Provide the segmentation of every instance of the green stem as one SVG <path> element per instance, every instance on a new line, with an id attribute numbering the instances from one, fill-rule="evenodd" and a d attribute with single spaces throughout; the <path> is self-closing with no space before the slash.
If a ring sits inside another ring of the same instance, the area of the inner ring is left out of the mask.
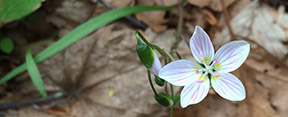
<path id="1" fill-rule="evenodd" d="M 170 117 L 173 117 L 173 113 L 174 101 L 172 105 L 170 108 Z M 170 84 L 171 92 L 171 97 L 173 98 L 174 97 L 174 93 L 173 86 L 174 85 Z"/>
<path id="2" fill-rule="evenodd" d="M 171 92 L 171 96 L 175 96 L 174 95 L 173 85 L 171 83 L 170 86 L 171 90 L 170 88 Z"/>
<path id="3" fill-rule="evenodd" d="M 163 50 L 168 57 L 173 61 L 175 61 L 175 60 L 169 52 L 163 49 Z"/>
<path id="4" fill-rule="evenodd" d="M 136 36 L 140 36 L 141 40 L 143 40 L 145 43 L 146 44 L 151 47 L 152 47 L 152 43 L 151 45 L 142 34 L 138 31 L 136 31 Z"/>
<path id="5" fill-rule="evenodd" d="M 147 68 L 147 72 L 150 85 L 155 95 L 157 95 L 157 93 L 154 87 L 151 79 L 151 75 L 149 70 Z"/>
<path id="6" fill-rule="evenodd" d="M 173 117 L 173 104 L 170 108 L 170 117 Z"/>
<path id="7" fill-rule="evenodd" d="M 177 54 L 178 59 L 182 59 L 181 55 L 176 51 L 175 50 L 176 56 Z"/>

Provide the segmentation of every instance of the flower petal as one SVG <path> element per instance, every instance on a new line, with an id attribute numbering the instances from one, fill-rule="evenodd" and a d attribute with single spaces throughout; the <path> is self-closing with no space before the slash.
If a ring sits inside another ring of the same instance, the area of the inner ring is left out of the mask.
<path id="1" fill-rule="evenodd" d="M 174 85 L 179 86 L 183 86 L 188 82 L 186 81 L 191 81 L 199 79 L 198 78 L 198 74 L 196 74 L 196 70 L 197 66 L 196 63 L 193 62 L 188 60 L 178 60 L 173 62 L 172 62 L 168 64 L 161 69 L 159 73 L 159 77 Z"/>
<path id="2" fill-rule="evenodd" d="M 187 85 L 185 85 L 185 86 L 181 92 L 180 99 L 180 103 L 182 108 L 184 108 L 191 104 L 196 104 L 203 100 L 207 95 L 210 87 L 209 84 L 209 79 L 205 80 L 207 81 L 199 80 L 197 80 Z"/>
<path id="3" fill-rule="evenodd" d="M 151 69 L 150 67 L 150 71 L 155 75 L 158 76 L 159 74 L 160 69 L 161 71 L 161 66 L 162 66 L 158 57 L 156 53 L 154 51 L 154 63 L 153 64 Z"/>
<path id="4" fill-rule="evenodd" d="M 213 60 L 214 54 L 214 48 L 208 35 L 207 34 L 201 27 L 197 26 L 196 25 L 194 33 L 190 40 L 190 48 L 193 55 L 196 60 L 197 61 L 201 63 L 204 61 L 208 64 Z"/>
<path id="5" fill-rule="evenodd" d="M 223 71 L 229 72 L 233 71 L 240 67 L 244 62 L 248 56 L 250 50 L 250 46 L 248 42 L 244 41 L 240 40 L 242 41 L 233 41 L 226 44 L 219 49 L 216 53 L 215 58 L 217 58 L 218 63 L 215 65 L 221 70 L 225 70 Z"/>
<path id="6" fill-rule="evenodd" d="M 235 101 L 240 101 L 244 99 L 245 99 L 246 95 L 244 86 L 238 78 L 232 74 L 228 73 L 222 73 L 220 77 L 216 78 L 214 77 L 211 81 L 212 86 L 215 91 L 222 97 L 228 100 Z"/>

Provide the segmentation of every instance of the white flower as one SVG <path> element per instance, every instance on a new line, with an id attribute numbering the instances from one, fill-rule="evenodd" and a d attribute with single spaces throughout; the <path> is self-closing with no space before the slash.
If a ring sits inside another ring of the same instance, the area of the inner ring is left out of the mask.
<path id="1" fill-rule="evenodd" d="M 159 76 L 159 71 L 161 70 L 161 66 L 162 66 L 160 62 L 159 58 L 155 52 L 153 50 L 154 56 L 154 62 L 152 66 L 153 67 L 149 69 L 154 75 Z"/>
<path id="2" fill-rule="evenodd" d="M 190 48 L 194 58 L 196 59 L 197 63 L 187 60 L 178 60 L 168 64 L 160 70 L 159 76 L 163 79 L 172 84 L 178 86 L 185 86 L 181 93 L 180 105 L 184 108 L 191 104 L 195 104 L 201 101 L 207 96 L 210 86 L 211 85 L 216 92 L 222 97 L 228 100 L 235 101 L 240 101 L 245 99 L 246 95 L 244 86 L 238 78 L 227 72 L 232 72 L 241 66 L 246 59 L 249 53 L 250 49 L 250 45 L 245 41 L 233 41 L 228 43 L 223 46 L 214 54 L 214 48 L 207 33 L 200 27 L 196 25 L 195 30 L 193 35 L 190 40 Z"/>

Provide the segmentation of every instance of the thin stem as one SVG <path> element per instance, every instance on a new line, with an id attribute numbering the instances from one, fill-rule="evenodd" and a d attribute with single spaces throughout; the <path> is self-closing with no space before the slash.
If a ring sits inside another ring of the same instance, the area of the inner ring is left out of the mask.
<path id="1" fill-rule="evenodd" d="M 175 60 L 168 51 L 167 51 L 163 49 L 163 50 L 169 58 L 173 61 L 175 61 Z"/>
<path id="2" fill-rule="evenodd" d="M 173 113 L 174 101 L 173 102 L 173 103 L 170 108 L 170 117 L 173 117 Z M 170 84 L 171 92 L 171 97 L 173 98 L 174 97 L 174 93 L 173 86 L 174 85 Z"/>
<path id="3" fill-rule="evenodd" d="M 222 6 L 224 14 L 224 18 L 226 21 L 225 22 L 228 28 L 228 30 L 232 40 L 235 40 L 235 37 L 232 29 L 230 25 L 230 17 L 226 7 L 225 8 L 224 0 L 220 0 L 220 2 Z"/>
<path id="4" fill-rule="evenodd" d="M 171 84 L 170 84 L 171 96 L 175 96 L 174 95 L 173 85 Z"/>
<path id="5" fill-rule="evenodd" d="M 165 93 L 168 94 L 168 84 L 169 83 L 165 82 Z"/>
<path id="6" fill-rule="evenodd" d="M 173 117 L 173 104 L 170 108 L 170 117 Z"/>
<path id="7" fill-rule="evenodd" d="M 181 55 L 176 51 L 175 50 L 176 56 L 177 54 L 178 59 L 182 59 Z"/>
<path id="8" fill-rule="evenodd" d="M 159 47 L 155 45 L 151 45 L 150 47 L 157 50 L 161 55 L 165 57 L 168 57 L 171 58 L 163 51 L 164 50 Z"/>
<path id="9" fill-rule="evenodd" d="M 153 45 L 149 43 L 143 35 L 138 31 L 136 31 L 136 36 L 140 36 L 141 40 L 143 40 L 145 43 L 146 44 L 151 47 L 154 48 L 152 47 Z"/>
<path id="10" fill-rule="evenodd" d="M 157 95 L 157 93 L 154 87 L 151 79 L 151 75 L 149 70 L 147 68 L 147 72 L 150 85 L 155 95 Z"/>
<path id="11" fill-rule="evenodd" d="M 181 33 L 182 35 L 183 21 L 183 6 L 181 1 L 179 0 L 178 3 L 178 12 L 179 16 L 178 19 L 177 32 L 176 37 L 175 35 L 176 41 L 173 45 L 171 49 L 171 51 L 175 50 L 177 49 L 179 45 L 182 40 Z"/>

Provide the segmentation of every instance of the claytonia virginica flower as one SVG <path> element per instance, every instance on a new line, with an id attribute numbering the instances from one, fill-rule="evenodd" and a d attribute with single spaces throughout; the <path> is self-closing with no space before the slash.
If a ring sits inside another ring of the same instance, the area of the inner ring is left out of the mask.
<path id="1" fill-rule="evenodd" d="M 185 108 L 186 107 L 191 104 L 195 104 L 201 101 L 207 96 L 210 86 L 222 97 L 228 100 L 235 101 L 240 101 L 245 99 L 246 95 L 244 86 L 238 78 L 227 72 L 232 72 L 241 66 L 246 59 L 249 53 L 250 49 L 250 45 L 245 41 L 233 41 L 228 43 L 223 46 L 214 54 L 214 48 L 209 37 L 205 31 L 200 27 L 196 25 L 194 33 L 190 40 L 190 48 L 194 58 L 197 62 L 186 60 L 178 60 L 168 64 L 160 70 L 159 75 L 161 78 L 174 85 L 179 86 L 184 86 L 183 90 L 181 91 L 180 100 L 181 107 Z"/>

